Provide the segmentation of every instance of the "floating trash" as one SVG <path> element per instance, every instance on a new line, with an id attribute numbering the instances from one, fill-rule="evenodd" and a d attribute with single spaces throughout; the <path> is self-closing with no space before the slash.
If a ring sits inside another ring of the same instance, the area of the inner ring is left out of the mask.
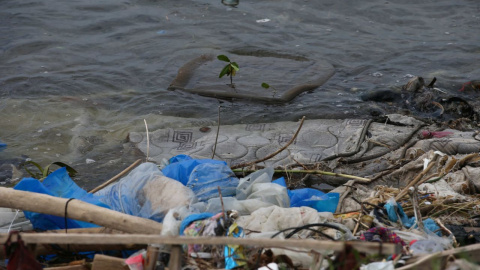
<path id="1" fill-rule="evenodd" d="M 264 19 L 256 20 L 257 23 L 263 23 L 268 22 L 271 20 L 266 18 Z"/>

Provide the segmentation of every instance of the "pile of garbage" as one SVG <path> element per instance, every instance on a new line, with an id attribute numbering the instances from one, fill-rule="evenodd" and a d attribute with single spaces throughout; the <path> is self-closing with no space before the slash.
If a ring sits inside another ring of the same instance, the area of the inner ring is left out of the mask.
<path id="1" fill-rule="evenodd" d="M 367 252 L 357 250 L 348 244 L 340 252 L 319 246 L 318 250 L 295 248 L 261 248 L 245 245 L 217 245 L 189 244 L 183 246 L 183 269 L 373 269 L 422 269 L 436 263 L 443 269 L 469 269 L 478 261 L 472 254 L 480 250 L 480 246 L 466 246 L 480 242 L 477 228 L 480 215 L 476 178 L 480 157 L 478 153 L 449 155 L 436 151 L 419 152 L 405 155 L 417 155 L 404 164 L 370 177 L 368 181 L 351 180 L 326 193 L 309 187 L 294 188 L 289 175 L 280 174 L 269 166 L 239 178 L 224 161 L 208 159 L 194 159 L 186 155 L 177 155 L 160 165 L 148 162 L 141 164 L 121 179 L 94 193 L 88 193 L 73 182 L 64 167 L 56 171 L 41 182 L 32 178 L 24 178 L 13 189 L 52 195 L 56 197 L 80 200 L 129 215 L 153 220 L 163 224 L 160 236 L 205 237 L 225 237 L 259 239 L 293 239 L 327 241 L 349 243 L 380 243 L 380 249 Z M 39 213 L 23 211 L 36 230 L 45 231 L 49 230 L 99 227 L 91 223 Z M 124 257 L 124 262 L 132 269 L 146 269 L 147 250 L 143 249 Z M 159 255 L 154 267 L 171 266 L 171 245 L 155 245 Z M 399 246 L 395 254 L 383 254 L 381 246 L 391 244 Z M 390 185 L 378 185 L 374 182 L 389 181 Z M 454 249 L 464 245 L 471 249 Z"/>

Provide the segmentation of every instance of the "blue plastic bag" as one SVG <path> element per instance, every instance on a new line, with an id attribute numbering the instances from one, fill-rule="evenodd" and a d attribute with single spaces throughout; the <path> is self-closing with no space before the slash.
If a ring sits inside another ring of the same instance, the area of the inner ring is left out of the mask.
<path id="1" fill-rule="evenodd" d="M 170 162 L 174 162 L 166 166 L 162 171 L 163 174 L 168 177 L 176 180 L 181 182 L 182 184 L 187 185 L 191 173 L 197 165 L 205 163 L 220 164 L 228 165 L 223 161 L 208 159 L 192 159 L 188 156 L 184 155 L 180 155 L 174 157 L 170 159 Z"/>
<path id="2" fill-rule="evenodd" d="M 337 206 L 339 202 L 339 193 L 325 193 L 319 190 L 314 189 L 310 188 L 301 188 L 303 189 L 287 190 L 288 194 L 290 198 L 290 207 L 296 207 L 307 206 L 315 209 L 319 212 L 330 212 L 335 213 Z M 286 187 L 286 183 L 284 177 L 281 177 L 271 182 Z"/>
<path id="3" fill-rule="evenodd" d="M 401 221 L 406 227 L 409 227 L 413 224 L 407 225 L 409 224 L 409 220 L 408 216 L 404 213 L 402 206 L 398 203 L 392 198 L 387 201 L 387 202 L 384 206 L 385 210 L 386 209 L 389 220 L 393 222 L 398 222 L 399 216 Z"/>
<path id="4" fill-rule="evenodd" d="M 72 198 L 84 201 L 102 207 L 109 208 L 105 203 L 100 202 L 98 198 L 92 194 L 88 193 L 73 182 L 73 181 L 69 176 L 65 167 L 56 170 L 52 173 L 42 182 L 33 178 L 23 178 L 13 189 L 18 190 L 40 193 L 63 198 Z M 81 221 L 67 219 L 67 223 L 65 224 L 65 219 L 61 217 L 49 215 L 26 211 L 24 211 L 25 215 L 32 223 L 34 228 L 40 230 L 47 230 L 64 229 L 66 225 L 70 228 L 79 228 L 98 227 L 98 225 Z"/>
<path id="5" fill-rule="evenodd" d="M 209 199 L 219 197 L 218 186 L 221 189 L 222 197 L 236 196 L 236 189 L 239 183 L 239 180 L 227 165 L 220 163 L 203 163 L 196 166 L 191 173 L 188 181 L 186 185 L 188 187 L 194 192 L 199 201 L 206 201 Z"/>
<path id="6" fill-rule="evenodd" d="M 169 159 L 169 164 L 170 164 L 183 161 L 186 160 L 191 160 L 193 159 L 189 156 L 184 154 L 179 154 L 181 155 L 177 155 Z"/>
<path id="7" fill-rule="evenodd" d="M 290 198 L 290 207 L 296 207 L 307 206 L 315 209 L 319 212 L 330 212 L 335 213 L 336 209 L 339 202 L 339 193 L 324 193 L 318 190 L 309 188 L 304 188 L 302 189 L 290 190 L 288 191 Z"/>
<path id="8" fill-rule="evenodd" d="M 416 229 L 417 225 L 416 224 L 416 219 L 414 216 L 409 218 L 405 213 L 400 203 L 396 203 L 394 199 L 390 199 L 384 206 L 387 212 L 389 220 L 393 222 L 397 222 L 399 217 L 404 227 L 411 228 L 414 224 Z M 428 219 L 423 220 L 423 223 L 425 230 L 432 232 L 438 231 L 436 233 L 438 236 L 442 236 L 441 232 L 436 230 L 440 229 L 438 225 L 430 218 L 426 218 Z"/>
<path id="9" fill-rule="evenodd" d="M 0 151 L 1 151 L 8 146 L 6 145 L 8 144 L 6 144 L 1 141 L 0 142 Z"/>

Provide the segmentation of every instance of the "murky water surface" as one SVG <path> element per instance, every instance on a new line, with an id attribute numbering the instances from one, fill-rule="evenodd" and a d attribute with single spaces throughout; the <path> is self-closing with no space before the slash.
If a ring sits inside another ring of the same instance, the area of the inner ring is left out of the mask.
<path id="1" fill-rule="evenodd" d="M 0 139 L 9 145 L 1 154 L 2 161 L 25 155 L 44 165 L 54 161 L 69 162 L 82 173 L 76 180 L 82 187 L 92 187 L 114 175 L 142 155 L 125 143 L 129 131 L 143 131 L 145 118 L 151 130 L 172 126 L 210 125 L 216 122 L 219 103 L 216 99 L 166 90 L 180 67 L 191 59 L 205 53 L 228 52 L 232 59 L 236 53 L 248 50 L 302 57 L 312 60 L 327 60 L 335 66 L 336 73 L 326 84 L 312 92 L 302 94 L 286 105 L 253 104 L 239 101 L 221 103 L 223 124 L 296 120 L 305 115 L 310 119 L 336 117 L 368 117 L 373 106 L 386 113 L 397 110 L 393 105 L 364 103 L 359 97 L 366 92 L 399 88 L 414 75 L 438 79 L 437 86 L 447 91 L 457 92 L 463 82 L 480 78 L 480 2 L 475 0 L 404 0 L 338 1 L 284 0 L 270 1 L 242 0 L 236 8 L 224 6 L 220 1 L 169 1 L 92 0 L 62 1 L 51 0 L 35 1 L 0 0 Z M 276 72 L 273 65 L 267 72 Z M 96 161 L 87 165 L 87 160 Z"/>

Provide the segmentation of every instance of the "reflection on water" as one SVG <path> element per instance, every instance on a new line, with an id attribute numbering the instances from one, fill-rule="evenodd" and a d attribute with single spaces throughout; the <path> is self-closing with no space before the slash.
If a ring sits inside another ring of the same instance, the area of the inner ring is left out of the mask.
<path id="1" fill-rule="evenodd" d="M 84 171 L 79 180 L 85 185 L 93 185 L 108 178 L 140 156 L 124 142 L 129 131 L 144 131 L 143 119 L 147 119 L 150 129 L 173 126 L 215 122 L 220 101 L 214 99 L 166 90 L 181 66 L 198 55 L 226 51 L 232 54 L 246 49 L 296 56 L 313 60 L 327 60 L 335 66 L 336 73 L 326 84 L 312 92 L 303 94 L 288 104 L 276 106 L 235 102 L 222 102 L 222 122 L 226 124 L 296 120 L 305 115 L 309 118 L 350 117 L 369 117 L 369 110 L 373 105 L 384 114 L 396 109 L 388 104 L 365 104 L 359 97 L 366 92 L 398 88 L 415 75 L 438 79 L 437 86 L 448 92 L 456 92 L 464 82 L 478 78 L 480 63 L 478 59 L 479 48 L 477 34 L 480 27 L 480 2 L 467 0 L 411 1 L 333 1 L 286 0 L 266 1 L 244 0 L 234 8 L 224 5 L 219 1 L 156 1 L 152 0 L 124 1 L 105 0 L 95 1 L 23 1 L 5 0 L 0 2 L 0 137 L 9 146 L 2 154 L 2 160 L 27 155 L 44 164 L 59 160 L 72 163 Z M 86 166 L 86 158 L 97 161 Z"/>

